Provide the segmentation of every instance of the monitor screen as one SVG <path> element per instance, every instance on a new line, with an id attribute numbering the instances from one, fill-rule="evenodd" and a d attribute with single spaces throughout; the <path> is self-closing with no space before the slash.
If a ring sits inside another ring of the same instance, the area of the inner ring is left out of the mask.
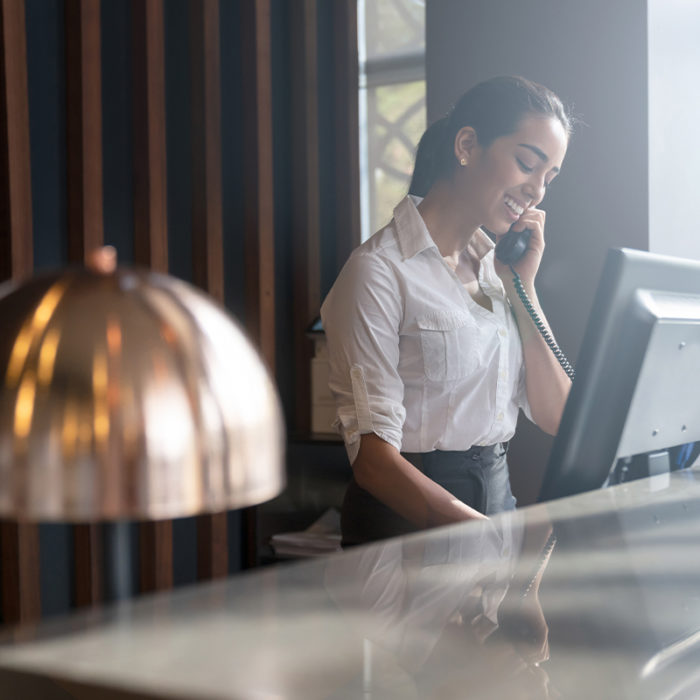
<path id="1" fill-rule="evenodd" d="M 700 440 L 700 262 L 629 249 L 610 249 L 596 293 L 576 366 L 576 375 L 551 452 L 540 493 L 540 500 L 548 500 L 602 487 L 618 459 L 646 453 L 653 453 Z"/>

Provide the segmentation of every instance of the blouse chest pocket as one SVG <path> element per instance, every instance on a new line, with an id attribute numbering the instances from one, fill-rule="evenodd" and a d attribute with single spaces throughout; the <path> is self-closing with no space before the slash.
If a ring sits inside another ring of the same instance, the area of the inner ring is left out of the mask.
<path id="1" fill-rule="evenodd" d="M 417 319 L 424 361 L 425 372 L 428 379 L 436 381 L 451 381 L 466 377 L 476 369 L 478 358 L 477 348 L 479 333 L 478 327 L 470 315 L 456 312 L 434 313 Z"/>

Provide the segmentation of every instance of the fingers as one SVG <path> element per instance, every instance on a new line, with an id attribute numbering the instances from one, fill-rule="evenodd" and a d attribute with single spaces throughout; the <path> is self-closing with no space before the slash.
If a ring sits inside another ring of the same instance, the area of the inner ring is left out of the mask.
<path id="1" fill-rule="evenodd" d="M 526 210 L 512 227 L 512 231 L 518 232 L 528 228 L 531 232 L 526 252 L 517 262 L 510 265 L 503 265 L 497 258 L 494 263 L 497 274 L 504 280 L 511 278 L 510 272 L 511 268 L 516 271 L 524 282 L 533 281 L 537 273 L 544 251 L 544 228 L 546 215 L 545 211 L 534 207 Z"/>
<path id="2" fill-rule="evenodd" d="M 532 208 L 525 211 L 517 223 L 517 226 L 525 229 L 529 229 L 532 233 L 529 243 L 528 248 L 538 259 L 541 259 L 545 247 L 544 230 L 546 214 L 544 210 Z"/>
<path id="3" fill-rule="evenodd" d="M 533 236 L 535 236 L 543 241 L 544 237 L 544 231 L 546 215 L 546 211 L 534 208 L 532 208 L 527 210 L 523 213 L 518 221 L 514 226 L 515 230 L 520 230 L 529 229 L 533 232 Z"/>

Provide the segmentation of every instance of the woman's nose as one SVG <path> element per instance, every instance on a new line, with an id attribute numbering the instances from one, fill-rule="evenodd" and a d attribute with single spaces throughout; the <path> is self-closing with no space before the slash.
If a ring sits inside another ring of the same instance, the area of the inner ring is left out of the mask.
<path id="1" fill-rule="evenodd" d="M 537 206 L 542 200 L 546 192 L 546 184 L 543 178 L 539 177 L 534 177 L 525 184 L 524 191 L 531 202 L 531 206 Z"/>

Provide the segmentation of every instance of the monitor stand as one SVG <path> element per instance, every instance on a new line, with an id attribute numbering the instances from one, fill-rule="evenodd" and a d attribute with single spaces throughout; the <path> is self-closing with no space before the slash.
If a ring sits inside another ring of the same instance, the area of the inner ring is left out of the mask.
<path id="1" fill-rule="evenodd" d="M 671 462 L 668 450 L 660 450 L 630 457 L 620 458 L 617 462 L 610 477 L 609 484 L 612 485 L 622 483 L 641 478 L 657 476 L 670 473 L 671 469 Z"/>

